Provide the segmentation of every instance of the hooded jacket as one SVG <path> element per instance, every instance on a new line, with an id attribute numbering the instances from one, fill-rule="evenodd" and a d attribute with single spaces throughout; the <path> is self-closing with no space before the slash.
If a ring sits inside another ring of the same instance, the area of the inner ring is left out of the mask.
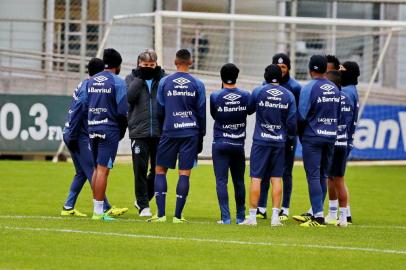
<path id="1" fill-rule="evenodd" d="M 160 79 L 165 76 L 164 70 L 159 67 L 157 67 L 156 73 L 152 80 L 151 88 L 151 92 L 150 92 L 146 81 L 141 78 L 141 73 L 139 69 L 133 69 L 131 73 L 125 79 L 127 86 L 127 96 L 129 108 L 128 115 L 128 126 L 130 139 L 154 137 L 160 137 L 162 132 L 162 123 L 159 117 L 157 103 L 157 90 Z"/>

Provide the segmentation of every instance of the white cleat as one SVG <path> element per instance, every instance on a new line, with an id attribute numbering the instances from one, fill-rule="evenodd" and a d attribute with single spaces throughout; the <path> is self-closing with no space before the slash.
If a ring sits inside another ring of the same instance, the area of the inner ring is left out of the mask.
<path id="1" fill-rule="evenodd" d="M 279 219 L 279 218 L 275 220 L 272 220 L 271 225 L 271 227 L 276 227 L 283 226 L 285 225 L 281 223 Z"/>
<path id="2" fill-rule="evenodd" d="M 328 225 L 337 225 L 337 217 L 331 216 L 332 215 L 327 215 L 325 218 L 325 223 Z"/>
<path id="3" fill-rule="evenodd" d="M 139 213 L 140 218 L 141 217 L 151 217 L 152 215 L 151 211 L 149 207 L 145 208 Z"/>
<path id="4" fill-rule="evenodd" d="M 253 220 L 249 218 L 247 218 L 242 222 L 237 225 L 241 225 L 244 226 L 242 225 L 249 226 L 256 226 L 257 224 L 256 220 Z"/>
<path id="5" fill-rule="evenodd" d="M 336 224 L 337 227 L 347 227 L 348 225 L 348 224 L 347 220 L 338 220 Z"/>

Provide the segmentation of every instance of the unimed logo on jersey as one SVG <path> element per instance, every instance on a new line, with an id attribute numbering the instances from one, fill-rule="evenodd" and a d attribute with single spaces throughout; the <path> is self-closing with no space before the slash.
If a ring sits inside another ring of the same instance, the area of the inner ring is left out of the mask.
<path id="1" fill-rule="evenodd" d="M 107 80 L 108 80 L 108 78 L 104 76 L 98 76 L 93 79 L 99 83 L 103 82 Z"/>
<path id="2" fill-rule="evenodd" d="M 266 91 L 266 92 L 275 97 L 282 95 L 283 95 L 283 92 L 277 89 L 270 89 Z"/>
<path id="3" fill-rule="evenodd" d="M 230 101 L 234 101 L 240 98 L 242 96 L 237 94 L 231 93 L 229 94 L 228 94 L 224 96 L 223 95 L 223 99 L 229 100 Z"/>

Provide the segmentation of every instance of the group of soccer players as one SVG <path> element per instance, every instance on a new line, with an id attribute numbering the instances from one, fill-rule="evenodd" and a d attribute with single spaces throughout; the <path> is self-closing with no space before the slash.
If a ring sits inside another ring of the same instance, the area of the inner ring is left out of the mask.
<path id="1" fill-rule="evenodd" d="M 342 66 L 334 56 L 313 55 L 309 62 L 310 82 L 302 88 L 298 82 L 290 76 L 290 58 L 281 52 L 272 58 L 272 64 L 266 67 L 264 73 L 264 82 L 251 93 L 237 87 L 239 68 L 230 62 L 220 69 L 222 88 L 210 94 L 210 114 L 214 120 L 212 152 L 217 194 L 221 215 L 220 224 L 231 224 L 227 186 L 229 170 L 234 185 L 236 206 L 236 223 L 242 225 L 257 225 L 257 217 L 267 218 L 266 208 L 269 188 L 272 187 L 272 207 L 271 226 L 282 226 L 284 221 L 289 219 L 289 209 L 292 190 L 292 174 L 297 138 L 301 141 L 303 148 L 303 160 L 308 184 L 311 207 L 307 213 L 292 217 L 306 227 L 323 227 L 326 223 L 345 227 L 351 219 L 348 200 L 348 190 L 344 181 L 347 158 L 351 150 L 358 112 L 357 78 L 360 74 L 358 65 L 354 62 L 345 62 Z M 133 154 L 136 203 L 140 216 L 149 216 L 148 222 L 166 222 L 167 171 L 178 166 L 179 175 L 176 191 L 176 205 L 172 223 L 187 223 L 182 214 L 188 196 L 191 171 L 197 164 L 197 157 L 203 147 L 203 138 L 206 132 L 206 97 L 204 84 L 188 72 L 193 62 L 189 50 L 182 49 L 177 52 L 174 63 L 178 71 L 167 76 L 156 63 L 156 54 L 150 49 L 139 55 L 137 69 L 124 80 L 118 77 L 122 60 L 120 55 L 115 49 L 106 49 L 102 59 L 93 58 L 88 64 L 89 78 L 80 83 L 74 93 L 64 130 L 64 141 L 72 156 L 76 171 L 62 215 L 85 216 L 73 207 L 79 193 L 87 178 L 91 182 L 94 206 L 93 220 L 111 220 L 129 210 L 110 206 L 105 194 L 109 172 L 113 165 L 119 143 L 129 127 Z M 245 146 L 247 116 L 256 112 L 255 127 L 250 157 L 250 171 L 249 214 L 245 216 Z M 329 212 L 325 220 L 322 207 L 328 190 L 329 196 Z M 157 214 L 152 216 L 148 203 L 154 196 L 156 200 Z M 154 173 L 147 177 L 148 160 Z M 148 127 L 149 132 L 140 132 L 140 127 Z M 141 107 L 142 113 L 132 113 Z M 140 99 L 144 92 L 146 99 Z"/>

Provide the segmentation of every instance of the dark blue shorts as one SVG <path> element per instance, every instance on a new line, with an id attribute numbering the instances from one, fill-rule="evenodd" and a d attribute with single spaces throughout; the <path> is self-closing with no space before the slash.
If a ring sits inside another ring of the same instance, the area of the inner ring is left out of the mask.
<path id="1" fill-rule="evenodd" d="M 329 177 L 335 177 L 335 176 L 339 177 L 343 177 L 345 174 L 347 162 L 347 159 L 349 151 L 348 152 L 347 147 L 334 147 L 334 152 L 329 172 Z"/>
<path id="2" fill-rule="evenodd" d="M 91 149 L 93 154 L 93 160 L 94 166 L 100 165 L 110 169 L 114 167 L 113 166 L 117 152 L 120 139 L 120 131 L 96 131 L 94 132 L 89 132 L 90 144 Z"/>
<path id="3" fill-rule="evenodd" d="M 280 146 L 266 146 L 260 145 L 253 143 L 251 150 L 250 159 L 250 176 L 255 178 L 259 178 L 263 179 L 264 176 L 273 177 L 282 177 L 284 171 L 285 153 L 285 149 L 284 144 Z"/>
<path id="4" fill-rule="evenodd" d="M 198 150 L 198 143 L 199 139 L 198 136 L 177 138 L 173 138 L 162 136 L 159 143 L 157 154 L 157 165 L 165 168 L 169 168 L 174 169 L 176 166 L 176 162 L 178 159 L 178 168 L 181 170 L 189 170 L 193 168 L 197 160 Z"/>

